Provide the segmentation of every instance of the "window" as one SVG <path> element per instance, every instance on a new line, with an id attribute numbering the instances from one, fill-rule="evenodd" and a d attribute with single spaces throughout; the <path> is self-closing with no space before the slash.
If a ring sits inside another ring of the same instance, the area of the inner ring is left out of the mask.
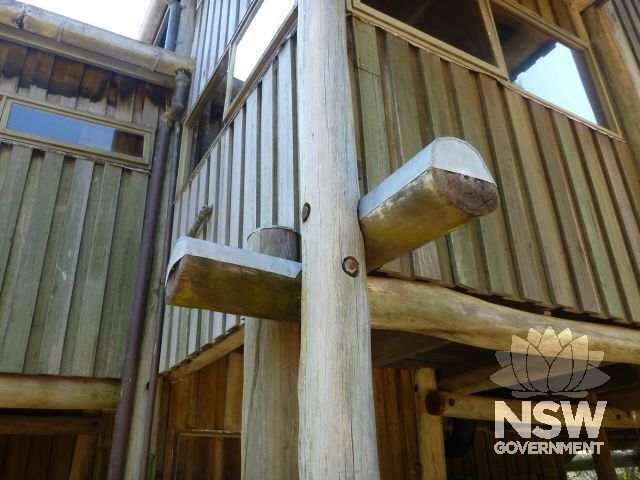
<path id="1" fill-rule="evenodd" d="M 221 62 L 216 73 L 214 73 L 214 80 L 211 88 L 206 94 L 205 102 L 199 110 L 194 118 L 192 125 L 192 134 L 193 138 L 190 162 L 189 163 L 189 171 L 193 171 L 195 167 L 205 155 L 222 130 L 223 124 L 226 101 L 227 82 L 228 78 L 227 69 L 227 56 Z"/>
<path id="2" fill-rule="evenodd" d="M 149 146 L 151 134 L 133 128 L 130 130 L 108 121 L 95 120 L 77 115 L 73 112 L 68 113 L 27 101 L 8 98 L 3 109 L 2 117 L 0 122 L 2 133 L 7 136 L 53 144 L 64 149 L 85 154 L 89 151 L 99 155 L 103 154 L 110 157 L 123 160 L 130 163 L 149 164 L 146 159 Z"/>
<path id="3" fill-rule="evenodd" d="M 499 9 L 495 9 L 494 14 L 497 30 L 510 81 L 521 88 L 535 95 L 594 123 L 604 124 L 603 117 L 589 70 L 582 52 L 568 46 L 529 24 Z"/>
<path id="4" fill-rule="evenodd" d="M 247 81 L 256 68 L 274 40 L 278 39 L 278 33 L 295 6 L 295 0 L 264 0 L 247 26 L 241 34 L 235 45 L 234 54 L 234 61 L 231 91 L 231 98 L 235 99 L 245 85 Z"/>
<path id="5" fill-rule="evenodd" d="M 495 60 L 479 2 L 475 0 L 431 0 L 409 1 L 383 0 L 362 0 L 362 3 L 397 20 L 490 64 L 495 64 Z"/>

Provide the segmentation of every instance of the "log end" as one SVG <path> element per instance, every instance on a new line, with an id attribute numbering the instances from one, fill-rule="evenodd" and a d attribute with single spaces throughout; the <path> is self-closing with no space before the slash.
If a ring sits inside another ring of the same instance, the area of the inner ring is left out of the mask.
<path id="1" fill-rule="evenodd" d="M 497 208 L 499 201 L 499 194 L 496 184 L 481 155 L 471 144 L 458 138 L 448 137 L 443 137 L 435 140 L 431 145 L 433 176 L 436 184 L 445 197 L 459 208 L 471 215 L 478 216 L 489 214 Z"/>
<path id="2" fill-rule="evenodd" d="M 434 168 L 433 173 L 433 177 L 439 189 L 443 194 L 449 200 L 459 208 L 471 215 L 478 216 L 486 215 L 494 211 L 497 207 L 499 203 L 499 193 L 496 184 L 467 175 Z"/>

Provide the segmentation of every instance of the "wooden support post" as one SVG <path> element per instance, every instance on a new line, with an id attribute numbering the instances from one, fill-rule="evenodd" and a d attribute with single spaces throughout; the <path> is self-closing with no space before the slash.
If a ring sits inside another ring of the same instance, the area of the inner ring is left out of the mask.
<path id="1" fill-rule="evenodd" d="M 620 115 L 621 122 L 637 163 L 640 166 L 640 119 L 640 73 L 632 51 L 611 1 L 598 2 L 585 10 L 583 14 L 583 18 L 592 44 L 610 87 L 610 91 Z"/>
<path id="2" fill-rule="evenodd" d="M 297 86 L 299 105 L 300 201 L 303 206 L 302 243 L 302 264 L 301 353 L 299 383 L 300 428 L 299 445 L 299 466 L 301 479 L 379 479 L 372 379 L 369 308 L 364 247 L 357 216 L 359 189 L 352 101 L 347 50 L 346 12 L 344 0 L 299 0 Z"/>
<path id="3" fill-rule="evenodd" d="M 604 421 L 600 429 L 596 442 L 602 442 L 599 453 L 593 453 L 592 456 L 597 476 L 599 480 L 617 480 L 618 476 L 617 476 L 608 438 L 605 428 L 605 424 Z M 597 395 L 592 393 L 588 397 L 590 402 L 595 405 L 597 403 L 598 399 Z"/>
<path id="4" fill-rule="evenodd" d="M 416 408 L 418 428 L 418 437 L 419 457 L 422 468 L 422 478 L 432 480 L 446 480 L 446 460 L 444 446 L 444 439 L 442 417 L 432 415 L 427 412 L 426 403 L 428 393 L 433 390 L 437 390 L 437 384 L 434 370 L 430 368 L 424 368 L 416 371 L 414 377 L 416 388 Z"/>
<path id="5" fill-rule="evenodd" d="M 300 343 L 300 327 L 298 323 L 246 318 L 245 325 L 244 361 L 242 420 L 242 478 L 271 480 L 294 479 L 298 477 L 298 412 L 297 383 Z M 295 260 L 299 258 L 299 246 L 298 235 L 295 231 L 282 227 L 267 227 L 254 232 L 249 238 L 249 249 L 274 256 Z"/>

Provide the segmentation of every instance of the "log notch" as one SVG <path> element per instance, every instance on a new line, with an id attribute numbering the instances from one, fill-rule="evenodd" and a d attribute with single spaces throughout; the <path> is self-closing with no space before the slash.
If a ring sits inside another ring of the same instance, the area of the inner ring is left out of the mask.
<path id="1" fill-rule="evenodd" d="M 583 17 L 591 42 L 608 81 L 611 87 L 610 91 L 621 118 L 622 125 L 637 162 L 640 162 L 640 115 L 640 109 L 636 106 L 640 105 L 640 72 L 617 15 L 612 1 L 596 3 L 584 11 Z"/>
<path id="2" fill-rule="evenodd" d="M 242 411 L 242 478 L 271 480 L 294 479 L 298 477 L 298 414 L 297 381 L 300 345 L 300 328 L 298 323 L 247 318 L 245 322 L 243 406 Z M 249 238 L 248 243 L 251 250 L 278 257 L 294 260 L 299 258 L 299 242 L 297 233 L 285 227 L 267 227 L 254 232 Z"/>
<path id="3" fill-rule="evenodd" d="M 416 371 L 414 375 L 416 390 L 416 409 L 418 428 L 418 437 L 419 457 L 422 468 L 422 478 L 433 480 L 446 480 L 446 462 L 442 418 L 428 413 L 426 407 L 427 394 L 431 391 L 438 389 L 434 370 L 430 368 L 424 368 Z"/>
<path id="4" fill-rule="evenodd" d="M 450 137 L 443 137 L 437 139 L 372 190 L 360 200 L 358 208 L 360 223 L 365 243 L 367 271 L 371 271 L 449 233 L 456 228 L 476 218 L 491 213 L 498 205 L 498 189 L 481 156 L 468 142 Z"/>
<path id="5" fill-rule="evenodd" d="M 300 429 L 299 444 L 300 479 L 379 479 L 371 363 L 370 324 L 364 249 L 357 213 L 359 191 L 352 98 L 348 66 L 345 1 L 341 0 L 299 0 L 297 88 L 299 102 L 300 200 L 303 205 L 302 246 L 303 276 L 302 280 L 301 347 L 299 386 Z"/>

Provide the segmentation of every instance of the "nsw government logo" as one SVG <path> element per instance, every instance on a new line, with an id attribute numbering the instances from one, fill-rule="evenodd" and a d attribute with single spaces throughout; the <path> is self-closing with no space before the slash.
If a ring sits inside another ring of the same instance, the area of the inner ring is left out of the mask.
<path id="1" fill-rule="evenodd" d="M 603 442 L 596 442 L 605 412 L 606 401 L 598 401 L 594 406 L 586 400 L 589 390 L 600 386 L 609 380 L 609 376 L 597 368 L 605 357 L 603 351 L 589 351 L 589 342 L 586 335 L 574 338 L 569 328 L 557 334 L 552 327 L 542 330 L 530 329 L 526 339 L 513 335 L 510 352 L 496 352 L 496 357 L 502 369 L 491 376 L 491 380 L 499 386 L 509 389 L 516 400 L 495 401 L 495 435 L 497 439 L 505 439 L 505 421 L 509 424 L 524 441 L 498 441 L 493 445 L 497 454 L 527 453 L 532 454 L 568 453 L 573 454 L 580 452 L 599 453 Z M 535 437 L 541 441 L 531 441 Z"/>

